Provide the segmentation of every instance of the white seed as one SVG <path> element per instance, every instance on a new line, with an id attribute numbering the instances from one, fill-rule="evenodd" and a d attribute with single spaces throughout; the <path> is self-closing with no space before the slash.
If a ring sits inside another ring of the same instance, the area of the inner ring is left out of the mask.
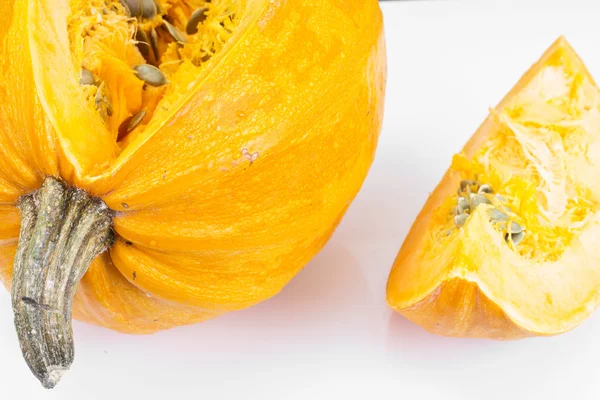
<path id="1" fill-rule="evenodd" d="M 158 68 L 148 64 L 141 64 L 133 67 L 136 72 L 137 77 L 142 80 L 146 83 L 151 86 L 158 87 L 162 86 L 168 83 L 168 82 L 164 74 Z"/>

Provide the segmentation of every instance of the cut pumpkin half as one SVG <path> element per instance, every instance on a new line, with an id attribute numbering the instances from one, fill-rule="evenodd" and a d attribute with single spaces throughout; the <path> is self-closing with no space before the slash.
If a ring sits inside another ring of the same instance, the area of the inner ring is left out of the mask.
<path id="1" fill-rule="evenodd" d="M 387 301 L 392 308 L 432 333 L 448 336 L 512 339 L 538 335 L 552 335 L 568 331 L 582 322 L 595 310 L 600 301 L 600 230 L 598 210 L 600 195 L 600 92 L 585 66 L 564 38 L 559 38 L 524 76 L 488 117 L 461 152 L 454 156 L 450 167 L 416 219 L 396 259 L 388 280 Z"/>

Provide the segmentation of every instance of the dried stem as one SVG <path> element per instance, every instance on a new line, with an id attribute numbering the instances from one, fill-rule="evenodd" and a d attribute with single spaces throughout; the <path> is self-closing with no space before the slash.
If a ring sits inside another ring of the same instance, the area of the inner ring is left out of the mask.
<path id="1" fill-rule="evenodd" d="M 85 191 L 69 187 L 55 178 L 48 177 L 39 190 L 20 199 L 19 208 L 21 212 L 21 229 L 14 265 L 12 289 L 12 302 L 15 326 L 24 358 L 32 371 L 45 388 L 53 388 L 72 364 L 74 357 L 74 347 L 71 323 L 72 302 L 77 285 L 96 256 L 106 250 L 113 241 L 111 210 L 99 199 L 90 197 Z"/>

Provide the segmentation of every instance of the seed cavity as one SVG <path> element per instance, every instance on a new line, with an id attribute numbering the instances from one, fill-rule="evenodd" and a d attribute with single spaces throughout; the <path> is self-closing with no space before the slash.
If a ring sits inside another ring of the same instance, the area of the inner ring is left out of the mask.
<path id="1" fill-rule="evenodd" d="M 206 20 L 208 8 L 203 7 L 195 10 L 192 14 L 187 24 L 186 29 L 186 34 L 191 35 L 198 33 L 198 25 Z"/>
<path id="2" fill-rule="evenodd" d="M 152 65 L 146 64 L 141 64 L 133 67 L 136 72 L 136 76 L 147 84 L 151 86 L 158 87 L 166 85 L 168 82 L 165 76 L 162 71 L 156 67 Z"/>
<path id="3" fill-rule="evenodd" d="M 481 184 L 476 180 L 461 180 L 458 193 L 457 205 L 452 209 L 452 213 L 455 227 L 460 228 L 465 225 L 469 217 L 480 204 L 491 206 L 486 210 L 491 223 L 504 233 L 504 237 L 507 243 L 511 243 L 515 246 L 522 242 L 525 237 L 526 232 L 525 227 L 518 223 L 513 221 L 509 213 L 514 214 L 512 210 L 506 205 L 507 199 L 498 194 L 494 195 L 494 191 L 489 184 Z M 451 234 L 452 229 L 445 234 Z"/>
<path id="4" fill-rule="evenodd" d="M 141 110 L 132 117 L 127 126 L 127 132 L 130 132 L 134 130 L 141 122 L 146 115 L 147 114 L 146 110 Z"/>

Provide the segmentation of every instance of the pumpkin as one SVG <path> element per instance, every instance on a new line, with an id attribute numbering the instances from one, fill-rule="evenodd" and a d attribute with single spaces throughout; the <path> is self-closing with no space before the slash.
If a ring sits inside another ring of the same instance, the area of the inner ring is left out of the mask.
<path id="1" fill-rule="evenodd" d="M 377 1 L 163 0 L 20 0 L 0 2 L 0 72 L 0 220 L 0 274 L 11 291 L 17 331 L 26 362 L 45 387 L 53 387 L 73 361 L 71 312 L 76 319 L 127 333 L 146 334 L 180 325 L 195 323 L 256 304 L 276 294 L 323 247 L 361 186 L 374 157 L 382 120 L 386 65 L 381 13 Z"/>
<path id="2" fill-rule="evenodd" d="M 393 309 L 430 332 L 445 336 L 487 338 L 506 340 L 541 335 L 555 335 L 574 328 L 588 317 L 600 303 L 600 252 L 597 247 L 600 230 L 598 210 L 600 197 L 600 92 L 583 63 L 564 38 L 559 38 L 491 113 L 458 155 L 454 156 L 451 165 L 425 204 L 405 239 L 389 275 L 387 286 L 387 302 Z"/>

